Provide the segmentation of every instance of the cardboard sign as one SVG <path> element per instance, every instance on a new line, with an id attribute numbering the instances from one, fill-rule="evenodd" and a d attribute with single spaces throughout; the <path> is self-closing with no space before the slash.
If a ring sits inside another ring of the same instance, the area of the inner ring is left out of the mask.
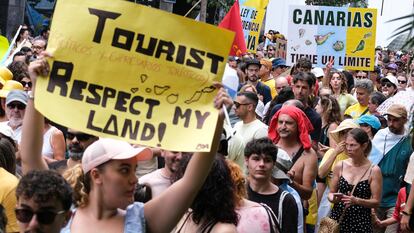
<path id="1" fill-rule="evenodd" d="M 334 7 L 316 6 L 291 6 L 289 10 L 289 23 L 287 57 L 287 64 L 292 65 L 301 57 L 306 57 L 310 59 L 314 66 L 323 67 L 332 59 L 334 59 L 334 67 L 342 69 L 363 70 L 373 70 L 375 63 L 375 46 L 377 9 L 361 8 Z"/>
<path id="2" fill-rule="evenodd" d="M 280 38 L 276 39 L 276 50 L 275 57 L 278 58 L 282 58 L 286 60 L 287 41 L 283 39 L 278 39 Z"/>
<path id="3" fill-rule="evenodd" d="M 248 52 L 255 53 L 259 42 L 260 30 L 262 26 L 267 4 L 268 4 L 268 0 L 240 0 L 240 14 L 242 22 L 242 28 L 244 33 L 247 49 Z"/>
<path id="4" fill-rule="evenodd" d="M 212 85 L 213 81 L 220 81 L 225 67 L 228 52 L 234 36 L 232 32 L 159 10 L 123 1 L 119 1 L 89 0 L 59 0 L 56 7 L 47 50 L 55 56 L 50 61 L 51 72 L 49 78 L 39 78 L 36 88 L 35 107 L 51 120 L 77 130 L 98 136 L 122 139 L 132 143 L 162 148 L 175 151 L 206 151 L 210 150 L 218 114 L 212 103 L 216 92 Z"/>

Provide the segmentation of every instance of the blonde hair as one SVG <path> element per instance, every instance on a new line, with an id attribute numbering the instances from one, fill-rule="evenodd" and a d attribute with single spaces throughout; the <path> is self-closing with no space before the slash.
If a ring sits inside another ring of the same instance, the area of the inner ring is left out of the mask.
<path id="1" fill-rule="evenodd" d="M 90 189 L 89 184 L 85 184 L 85 178 L 88 180 L 83 172 L 81 165 L 82 164 L 78 164 L 73 167 L 66 170 L 63 174 L 63 176 L 73 189 L 73 201 L 75 206 L 78 207 L 85 207 L 88 203 L 88 196 Z M 89 175 L 88 172 L 87 175 Z"/>
<path id="2" fill-rule="evenodd" d="M 246 85 L 242 86 L 239 92 L 239 93 L 246 92 L 246 89 L 251 88 L 252 88 L 253 92 L 253 93 L 258 94 L 257 90 L 255 86 L 251 84 L 244 84 Z"/>
<path id="3" fill-rule="evenodd" d="M 233 180 L 235 192 L 235 196 L 236 204 L 240 205 L 242 200 L 247 197 L 246 182 L 245 178 L 241 169 L 238 164 L 230 160 L 226 159 L 227 164 L 229 168 L 230 172 L 231 179 Z"/>

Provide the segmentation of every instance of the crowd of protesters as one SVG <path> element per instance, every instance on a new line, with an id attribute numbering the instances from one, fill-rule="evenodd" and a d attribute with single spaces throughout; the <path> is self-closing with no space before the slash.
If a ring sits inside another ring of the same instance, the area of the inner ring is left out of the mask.
<path id="1" fill-rule="evenodd" d="M 240 83 L 237 97 L 232 100 L 220 83 L 214 83 L 217 90 L 213 105 L 220 111 L 210 152 L 187 153 L 132 145 L 122 141 L 98 137 L 58 125 L 47 119 L 34 108 L 35 89 L 36 81 L 49 73 L 46 48 L 49 30 L 45 30 L 38 37 L 32 38 L 27 27 L 23 27 L 17 39 L 17 43 L 8 66 L 0 68 L 0 232 L 178 232 L 303 233 L 323 232 L 327 218 L 336 221 L 342 232 L 402 232 L 410 230 L 410 220 L 414 206 L 414 193 L 411 184 L 414 178 L 413 127 L 414 85 L 414 62 L 412 53 L 376 48 L 376 65 L 373 71 L 333 69 L 331 61 L 324 67 L 313 67 L 311 61 L 301 58 L 290 68 L 282 57 L 276 57 L 274 39 L 284 37 L 273 30 L 266 35 L 269 43 L 261 43 L 256 54 L 247 53 L 241 57 L 229 57 L 227 65 L 236 70 Z M 225 121 L 223 105 L 227 110 L 231 121 Z"/>

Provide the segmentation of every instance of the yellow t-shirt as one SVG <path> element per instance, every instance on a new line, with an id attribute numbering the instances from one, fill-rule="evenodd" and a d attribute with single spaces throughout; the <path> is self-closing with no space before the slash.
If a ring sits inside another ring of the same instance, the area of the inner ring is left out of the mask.
<path id="1" fill-rule="evenodd" d="M 368 107 L 369 106 L 363 106 L 358 103 L 357 103 L 353 105 L 349 107 L 348 107 L 344 113 L 344 115 L 348 115 L 352 117 L 353 119 L 357 119 L 365 112 L 366 115 L 369 115 L 369 111 L 366 111 Z"/>
<path id="2" fill-rule="evenodd" d="M 332 172 L 334 167 L 338 162 L 343 160 L 348 159 L 348 157 L 345 152 L 343 152 L 338 155 L 337 156 L 331 166 L 329 170 L 329 172 Z M 333 151 L 334 153 L 334 149 L 332 148 L 328 150 L 323 157 L 321 162 L 320 163 L 319 167 L 323 165 L 331 156 L 334 156 Z M 327 178 L 327 183 L 329 186 L 330 179 L 328 175 Z"/>
<path id="3" fill-rule="evenodd" d="M 272 78 L 268 79 L 270 80 L 263 81 L 261 82 L 270 88 L 271 92 L 272 99 L 276 97 L 277 95 L 275 83 L 275 80 Z"/>
<path id="4" fill-rule="evenodd" d="M 17 177 L 11 174 L 4 169 L 0 167 L 0 204 L 4 207 L 6 216 L 8 220 L 6 228 L 6 232 L 19 232 L 19 228 L 17 222 L 14 210 L 16 206 L 17 202 L 15 193 L 18 182 Z"/>

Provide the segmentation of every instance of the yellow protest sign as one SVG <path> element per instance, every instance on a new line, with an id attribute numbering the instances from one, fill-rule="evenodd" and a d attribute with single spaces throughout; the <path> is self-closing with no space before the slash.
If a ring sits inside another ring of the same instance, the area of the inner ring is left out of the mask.
<path id="1" fill-rule="evenodd" d="M 50 76 L 37 82 L 35 104 L 36 108 L 51 120 L 71 128 L 99 136 L 122 139 L 134 143 L 177 151 L 209 151 L 218 115 L 213 106 L 213 101 L 216 91 L 211 85 L 213 81 L 220 81 L 223 73 L 228 52 L 235 33 L 158 10 L 119 0 L 109 1 L 101 0 L 59 0 L 56 7 L 47 50 L 53 54 L 53 58 L 49 62 L 51 67 Z"/>
<path id="2" fill-rule="evenodd" d="M 267 5 L 269 1 L 267 0 L 240 0 L 240 14 L 242 22 L 242 26 L 245 38 L 247 48 L 248 52 L 255 53 L 257 48 L 260 34 L 260 30 L 262 26 L 263 21 Z"/>

